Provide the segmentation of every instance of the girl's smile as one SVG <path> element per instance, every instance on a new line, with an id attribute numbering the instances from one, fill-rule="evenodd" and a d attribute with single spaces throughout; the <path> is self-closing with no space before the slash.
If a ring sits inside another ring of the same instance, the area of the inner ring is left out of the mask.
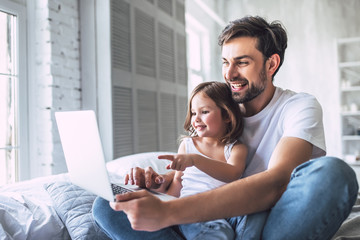
<path id="1" fill-rule="evenodd" d="M 221 109 L 217 106 L 215 102 L 205 94 L 200 92 L 193 97 L 191 104 L 191 115 L 192 113 L 191 119 L 192 125 L 196 132 L 199 137 L 213 137 L 218 138 L 224 135 L 226 131 L 226 123 L 223 118 L 221 113 Z"/>

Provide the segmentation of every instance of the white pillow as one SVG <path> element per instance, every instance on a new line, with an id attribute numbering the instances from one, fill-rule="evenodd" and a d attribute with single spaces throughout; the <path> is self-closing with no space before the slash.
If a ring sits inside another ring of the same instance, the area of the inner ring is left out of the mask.
<path id="1" fill-rule="evenodd" d="M 174 152 L 158 152 L 147 152 L 135 154 L 124 156 L 114 160 L 107 163 L 107 169 L 109 173 L 112 182 L 123 183 L 125 174 L 129 172 L 131 168 L 138 167 L 145 168 L 150 166 L 157 172 L 161 174 L 168 172 L 169 170 L 166 169 L 166 166 L 171 162 L 167 160 L 158 159 L 157 156 L 167 154 L 177 154 Z"/>

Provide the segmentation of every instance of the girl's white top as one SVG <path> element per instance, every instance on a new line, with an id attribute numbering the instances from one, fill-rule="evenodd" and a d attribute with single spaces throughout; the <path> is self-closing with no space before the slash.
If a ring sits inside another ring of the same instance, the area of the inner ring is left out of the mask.
<path id="1" fill-rule="evenodd" d="M 222 186 L 227 183 L 218 180 L 212 177 L 200 170 L 194 166 L 185 169 L 184 174 L 182 177 L 182 188 L 180 193 L 180 197 L 188 196 L 191 195 L 209 190 Z M 196 148 L 194 144 L 193 139 L 189 137 L 183 139 L 184 143 L 185 143 L 186 153 L 193 153 L 201 155 L 207 157 L 207 156 L 199 152 Z M 224 155 L 226 160 L 228 160 L 230 156 L 231 150 L 234 144 L 234 143 L 224 146 Z"/>

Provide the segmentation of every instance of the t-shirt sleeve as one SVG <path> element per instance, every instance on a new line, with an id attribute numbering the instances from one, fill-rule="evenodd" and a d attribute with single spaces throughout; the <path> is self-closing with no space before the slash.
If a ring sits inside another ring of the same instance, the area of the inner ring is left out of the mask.
<path id="1" fill-rule="evenodd" d="M 283 115 L 284 119 L 283 126 L 283 136 L 287 136 L 296 137 L 303 139 L 313 144 L 312 158 L 320 157 L 326 154 L 325 137 L 324 133 L 323 120 L 322 108 L 316 98 L 308 94 L 302 93 L 304 94 L 298 94 L 291 98 L 289 100 L 284 110 Z"/>

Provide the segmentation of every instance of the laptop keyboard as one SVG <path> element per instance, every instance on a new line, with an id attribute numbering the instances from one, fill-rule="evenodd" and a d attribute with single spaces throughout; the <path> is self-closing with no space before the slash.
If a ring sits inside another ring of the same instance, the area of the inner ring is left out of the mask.
<path id="1" fill-rule="evenodd" d="M 125 188 L 115 184 L 111 184 L 112 190 L 114 194 L 122 194 L 128 192 L 132 192 L 132 190 L 128 189 Z"/>

